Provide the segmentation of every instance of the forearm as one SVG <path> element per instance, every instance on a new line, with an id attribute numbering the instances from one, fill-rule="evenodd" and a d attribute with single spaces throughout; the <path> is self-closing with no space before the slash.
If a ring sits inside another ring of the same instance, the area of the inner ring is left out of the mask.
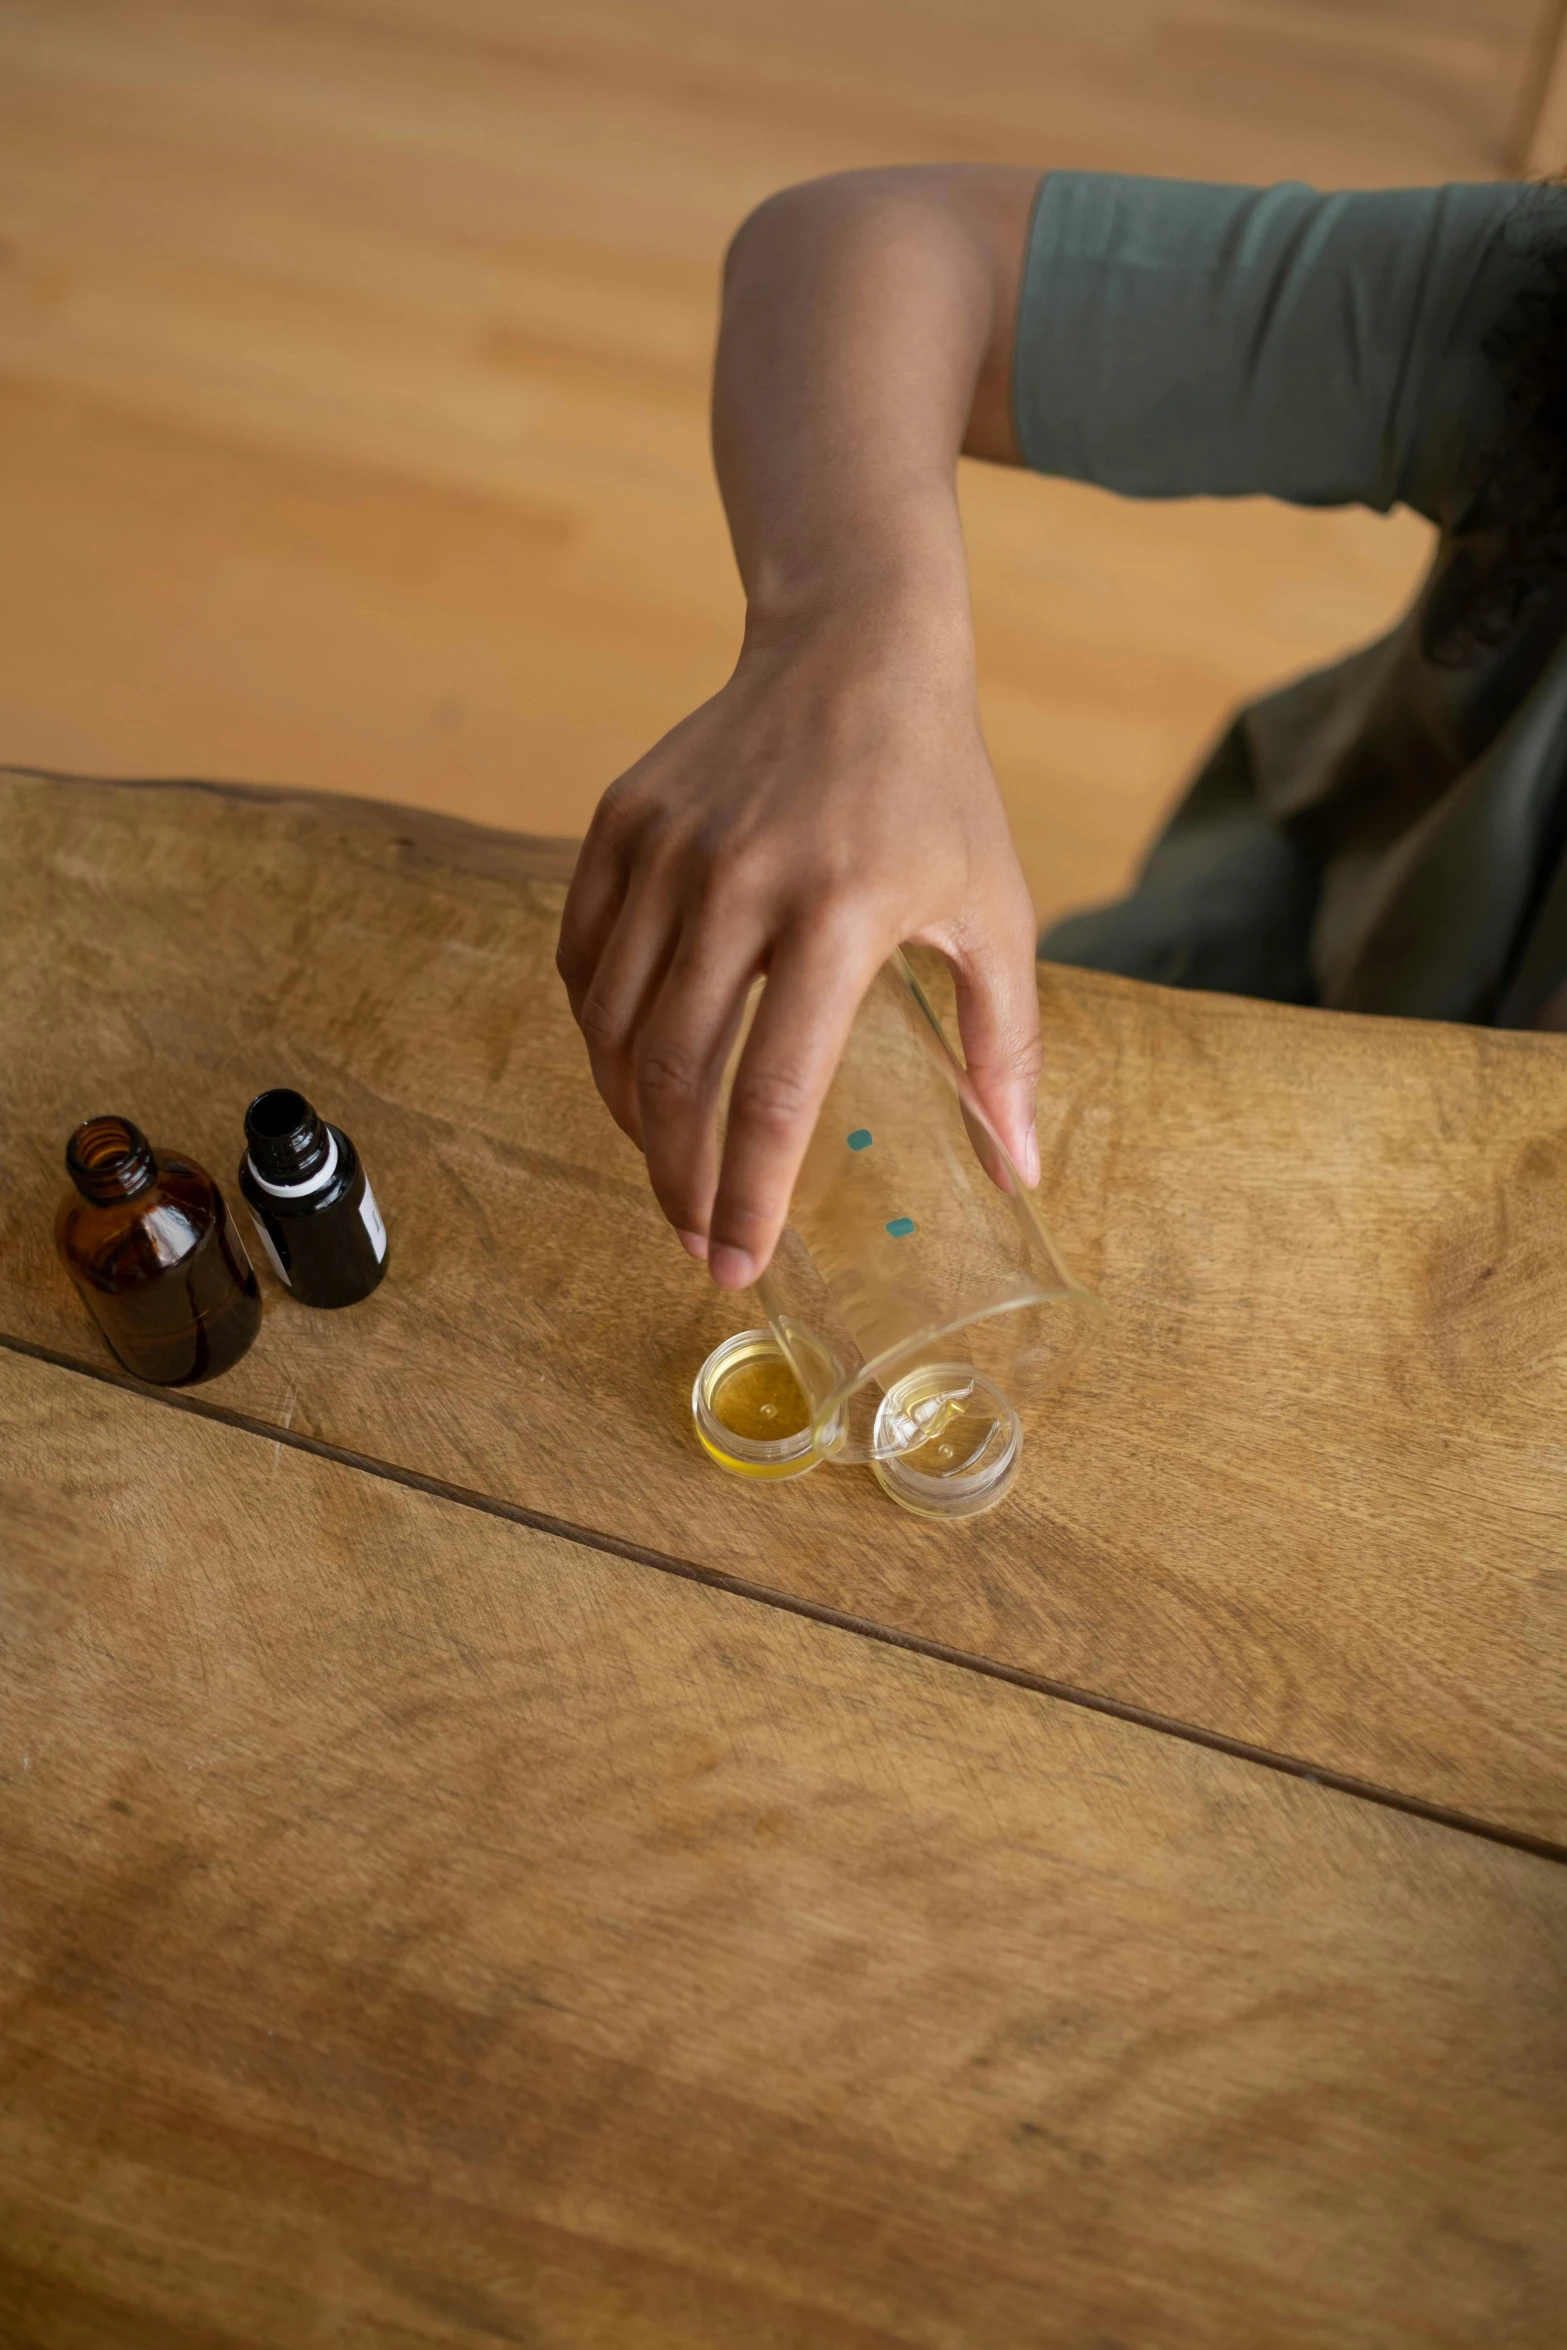
<path id="1" fill-rule="evenodd" d="M 918 603 L 967 615 L 963 555 L 953 488 L 959 452 L 1016 462 L 1009 393 L 1013 311 L 1035 175 L 1010 171 L 927 169 L 854 174 L 793 189 L 763 206 L 737 234 L 728 260 L 714 394 L 714 455 L 755 635 L 818 615 Z"/>

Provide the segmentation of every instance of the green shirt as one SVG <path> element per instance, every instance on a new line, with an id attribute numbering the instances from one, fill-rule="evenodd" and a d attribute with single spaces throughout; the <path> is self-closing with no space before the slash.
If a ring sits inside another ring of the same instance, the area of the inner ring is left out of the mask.
<path id="1" fill-rule="evenodd" d="M 1430 656 L 1455 587 L 1495 558 L 1499 534 L 1485 500 L 1489 470 L 1511 423 L 1507 367 L 1496 351 L 1553 282 L 1542 258 L 1546 231 L 1567 244 L 1567 198 L 1506 184 L 1322 196 L 1299 184 L 1264 190 L 1061 172 L 1043 181 L 1031 227 L 1017 328 L 1013 411 L 1028 465 L 1135 497 L 1268 494 L 1302 504 L 1410 505 L 1438 526 L 1439 550 L 1411 611 L 1386 638 L 1242 710 L 1209 756 L 1125 901 L 1057 923 L 1039 943 L 1043 955 L 1162 982 L 1384 1013 L 1525 1025 L 1567 974 L 1567 583 L 1539 591 L 1500 643 L 1455 662 Z"/>

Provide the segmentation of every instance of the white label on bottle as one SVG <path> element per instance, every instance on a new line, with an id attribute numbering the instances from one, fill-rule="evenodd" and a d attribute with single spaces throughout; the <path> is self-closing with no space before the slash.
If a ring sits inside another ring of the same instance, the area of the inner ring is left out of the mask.
<path id="1" fill-rule="evenodd" d="M 360 1213 L 378 1262 L 384 1260 L 387 1244 L 385 1228 L 372 1190 L 367 1177 L 360 1208 Z"/>
<path id="2" fill-rule="evenodd" d="M 277 1277 L 286 1286 L 291 1286 L 290 1279 L 271 1236 L 262 1220 L 252 1210 L 251 1220 L 257 1236 L 265 1255 Z"/>

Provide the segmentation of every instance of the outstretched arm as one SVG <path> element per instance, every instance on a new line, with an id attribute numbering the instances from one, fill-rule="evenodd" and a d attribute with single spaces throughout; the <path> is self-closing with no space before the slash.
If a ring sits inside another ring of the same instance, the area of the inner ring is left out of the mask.
<path id="1" fill-rule="evenodd" d="M 1010 397 L 1013 327 L 1036 173 L 954 167 L 859 173 L 809 184 L 769 200 L 741 227 L 728 256 L 712 415 L 717 470 L 748 603 L 743 649 L 731 680 L 609 788 L 596 813 L 569 896 L 558 959 L 601 1092 L 620 1124 L 641 1145 L 663 1211 L 723 1289 L 744 1288 L 765 1266 L 785 1220 L 793 1182 L 857 1005 L 880 962 L 903 940 L 937 945 L 954 967 L 963 1049 L 976 1086 L 1029 1181 L 1038 1179 L 1033 1120 L 1039 1061 L 1033 914 L 979 727 L 966 570 L 953 481 L 958 453 L 1017 463 Z M 717 1089 L 756 974 L 767 981 L 734 1083 L 721 1164 L 716 1137 Z"/>

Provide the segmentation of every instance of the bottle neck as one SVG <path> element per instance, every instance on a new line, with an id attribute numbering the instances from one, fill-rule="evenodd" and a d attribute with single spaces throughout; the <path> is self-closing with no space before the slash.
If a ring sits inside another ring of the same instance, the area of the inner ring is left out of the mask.
<path id="1" fill-rule="evenodd" d="M 338 1167 L 337 1139 L 305 1098 L 293 1089 L 277 1088 L 257 1096 L 246 1112 L 245 1129 L 250 1170 L 261 1188 L 279 1197 L 297 1196 L 320 1189 L 332 1181 Z"/>
<path id="2" fill-rule="evenodd" d="M 151 1186 L 156 1176 L 156 1160 L 146 1137 L 134 1123 L 117 1117 L 106 1116 L 85 1120 L 72 1135 L 66 1149 L 66 1167 L 79 1194 L 94 1204 L 110 1204 L 130 1200 Z"/>

